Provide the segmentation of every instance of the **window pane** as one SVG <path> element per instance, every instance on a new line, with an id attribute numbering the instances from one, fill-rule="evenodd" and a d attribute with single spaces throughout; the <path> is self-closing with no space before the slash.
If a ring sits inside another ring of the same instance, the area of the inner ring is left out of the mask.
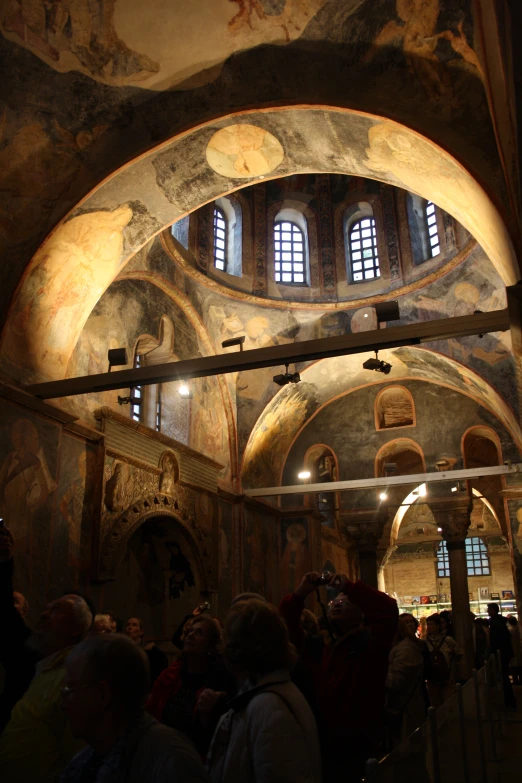
<path id="1" fill-rule="evenodd" d="M 437 227 L 436 225 L 432 225 L 429 229 L 429 235 L 432 236 L 437 234 Z"/>
<path id="2" fill-rule="evenodd" d="M 372 248 L 367 248 L 363 250 L 363 258 L 372 258 L 373 256 Z"/>
<path id="3" fill-rule="evenodd" d="M 291 231 L 292 227 L 292 224 L 288 222 L 284 222 L 280 224 L 280 225 L 283 231 Z"/>
<path id="4" fill-rule="evenodd" d="M 294 261 L 302 261 L 304 260 L 303 255 L 303 253 L 294 252 Z"/>
<path id="5" fill-rule="evenodd" d="M 291 251 L 292 247 L 292 246 L 291 242 L 283 242 L 282 245 L 282 250 L 285 251 Z"/>
<path id="6" fill-rule="evenodd" d="M 283 252 L 282 255 L 282 259 L 285 261 L 291 261 L 292 259 L 292 253 L 290 252 Z"/>
<path id="7" fill-rule="evenodd" d="M 371 237 L 372 232 L 371 229 L 364 229 L 362 232 L 362 237 Z"/>
<path id="8" fill-rule="evenodd" d="M 351 246 L 353 250 L 358 250 L 361 248 L 361 244 L 360 241 L 358 242 L 353 242 L 352 241 Z"/>
<path id="9" fill-rule="evenodd" d="M 281 236 L 283 241 L 291 241 L 292 236 L 290 232 L 283 232 Z"/>
<path id="10" fill-rule="evenodd" d="M 293 245 L 295 253 L 296 252 L 303 252 L 303 247 L 302 242 L 297 242 L 296 240 Z"/>
<path id="11" fill-rule="evenodd" d="M 303 264 L 294 263 L 294 271 L 299 273 L 304 272 Z"/>
<path id="12" fill-rule="evenodd" d="M 303 274 L 294 274 L 294 281 L 298 283 L 302 283 L 304 282 L 304 278 Z"/>
<path id="13" fill-rule="evenodd" d="M 361 253 L 362 252 L 355 252 L 353 253 L 352 254 L 352 258 L 355 262 L 355 260 L 360 260 L 362 256 Z"/>
<path id="14" fill-rule="evenodd" d="M 364 239 L 362 243 L 364 248 L 372 247 L 372 243 L 373 244 L 371 239 Z"/>
<path id="15" fill-rule="evenodd" d="M 374 263 L 372 258 L 369 259 L 364 261 L 364 265 L 365 269 L 368 269 L 373 268 L 374 264 Z"/>
<path id="16" fill-rule="evenodd" d="M 361 221 L 361 226 L 364 228 L 371 226 L 371 219 L 365 219 Z"/>
<path id="17" fill-rule="evenodd" d="M 276 271 L 280 271 L 280 264 L 281 263 L 277 262 L 275 264 L 275 269 Z"/>
<path id="18" fill-rule="evenodd" d="M 275 249 L 276 251 L 281 249 L 280 245 L 281 243 L 279 242 L 275 242 Z"/>
<path id="19" fill-rule="evenodd" d="M 281 274 L 277 273 L 275 275 L 275 280 L 276 282 L 280 282 L 280 275 Z"/>
<path id="20" fill-rule="evenodd" d="M 290 263 L 283 263 L 282 266 L 283 271 L 292 271 L 292 264 Z"/>
<path id="21" fill-rule="evenodd" d="M 354 279 L 354 280 L 358 281 L 363 279 L 362 274 L 363 273 L 357 273 L 353 275 Z"/>
<path id="22" fill-rule="evenodd" d="M 290 273 L 283 273 L 282 278 L 284 283 L 285 282 L 291 282 L 292 276 Z"/>
<path id="23" fill-rule="evenodd" d="M 432 255 L 435 256 L 439 254 L 440 252 L 440 246 L 436 245 L 438 246 L 434 246 L 432 250 Z"/>
<path id="24" fill-rule="evenodd" d="M 368 270 L 365 274 L 365 276 L 367 279 L 370 278 L 374 278 L 374 271 L 372 270 Z"/>
<path id="25" fill-rule="evenodd" d="M 357 262 L 352 265 L 353 270 L 356 271 L 360 270 L 362 268 L 362 264 L 361 262 Z"/>

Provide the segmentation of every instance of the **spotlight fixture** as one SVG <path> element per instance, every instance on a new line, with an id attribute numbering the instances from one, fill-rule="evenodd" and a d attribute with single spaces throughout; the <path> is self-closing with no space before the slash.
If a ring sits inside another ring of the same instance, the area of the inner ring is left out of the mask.
<path id="1" fill-rule="evenodd" d="M 118 348 L 114 349 L 109 349 L 107 354 L 109 365 L 109 373 L 112 367 L 119 366 L 124 366 L 128 364 L 128 361 L 126 348 Z"/>
<path id="2" fill-rule="evenodd" d="M 387 477 L 396 472 L 397 468 L 397 463 L 388 462 L 384 464 L 384 473 L 385 477 Z"/>
<path id="3" fill-rule="evenodd" d="M 311 475 L 310 471 L 306 471 L 306 470 L 298 473 L 298 479 L 303 480 L 309 479 L 311 476 Z"/>
<path id="4" fill-rule="evenodd" d="M 289 373 L 288 369 L 289 365 L 287 363 L 284 368 L 286 369 L 285 373 L 277 375 L 273 377 L 273 381 L 281 387 L 286 385 L 289 383 L 299 383 L 301 379 L 299 373 Z"/>
<path id="5" fill-rule="evenodd" d="M 184 384 L 183 384 L 178 388 L 178 392 L 180 396 L 184 398 L 188 398 L 191 397 L 191 392 L 189 388 L 189 387 Z"/>
<path id="6" fill-rule="evenodd" d="M 233 347 L 239 345 L 240 351 L 243 351 L 243 345 L 245 341 L 245 335 L 241 335 L 243 336 L 227 339 L 221 343 L 223 348 Z"/>
<path id="7" fill-rule="evenodd" d="M 388 496 L 387 496 L 386 492 L 381 492 L 379 496 L 379 497 L 381 501 L 385 501 L 386 500 Z"/>
<path id="8" fill-rule="evenodd" d="M 442 528 L 440 527 L 437 528 L 437 529 L 440 534 L 442 532 Z"/>
<path id="9" fill-rule="evenodd" d="M 375 351 L 375 358 L 371 358 L 366 360 L 363 364 L 363 368 L 369 370 L 380 372 L 386 375 L 389 374 L 392 368 L 392 365 L 382 360 L 378 360 L 378 351 Z"/>

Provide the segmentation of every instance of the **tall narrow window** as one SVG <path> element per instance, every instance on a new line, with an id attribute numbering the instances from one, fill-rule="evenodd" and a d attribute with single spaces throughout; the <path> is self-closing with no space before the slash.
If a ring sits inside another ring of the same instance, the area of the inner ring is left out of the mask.
<path id="1" fill-rule="evenodd" d="M 158 383 L 157 390 L 156 402 L 155 421 L 155 428 L 157 432 L 161 431 L 162 404 L 162 397 L 161 393 L 162 385 Z"/>
<path id="2" fill-rule="evenodd" d="M 350 229 L 349 239 L 350 249 L 350 258 L 352 278 L 353 282 L 358 282 L 378 278 L 380 277 L 380 272 L 375 221 L 374 217 L 365 217 L 353 223 Z"/>
<path id="3" fill-rule="evenodd" d="M 434 257 L 440 253 L 440 243 L 437 224 L 436 209 L 435 205 L 430 201 L 426 202 L 425 211 L 426 220 L 428 231 L 428 235 L 431 251 L 431 256 Z"/>
<path id="4" fill-rule="evenodd" d="M 450 577 L 449 556 L 446 541 L 442 540 L 439 544 L 437 551 L 437 577 Z"/>
<path id="5" fill-rule="evenodd" d="M 275 222 L 274 228 L 275 272 L 275 282 L 292 285 L 305 285 L 305 253 L 303 233 L 297 224 L 287 221 Z"/>
<path id="6" fill-rule="evenodd" d="M 131 398 L 132 400 L 130 406 L 131 418 L 136 421 L 142 421 L 143 411 L 143 387 L 140 385 L 131 389 Z M 134 364 L 137 369 L 142 365 L 140 354 L 136 354 Z"/>
<path id="7" fill-rule="evenodd" d="M 213 224 L 214 228 L 214 264 L 216 268 L 222 271 L 225 271 L 227 252 L 227 226 L 224 214 L 221 209 L 214 207 L 214 220 Z"/>

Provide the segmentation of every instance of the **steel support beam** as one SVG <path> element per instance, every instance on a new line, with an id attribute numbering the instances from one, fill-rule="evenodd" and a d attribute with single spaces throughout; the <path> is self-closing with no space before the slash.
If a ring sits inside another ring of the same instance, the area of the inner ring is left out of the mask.
<path id="1" fill-rule="evenodd" d="M 522 463 L 498 466 L 407 475 L 331 482 L 248 489 L 243 490 L 244 495 L 250 497 L 266 497 L 282 495 L 321 493 L 336 491 L 345 491 L 377 488 L 384 489 L 389 489 L 396 486 L 428 484 L 434 482 L 456 482 L 464 480 L 488 476 L 518 473 L 522 472 Z"/>
<path id="2" fill-rule="evenodd" d="M 362 353 L 486 333 L 509 330 L 508 309 L 490 312 L 410 324 L 365 332 L 272 346 L 268 347 L 123 370 L 26 386 L 26 391 L 42 399 L 49 399 L 182 380 L 316 360 L 343 355 Z"/>

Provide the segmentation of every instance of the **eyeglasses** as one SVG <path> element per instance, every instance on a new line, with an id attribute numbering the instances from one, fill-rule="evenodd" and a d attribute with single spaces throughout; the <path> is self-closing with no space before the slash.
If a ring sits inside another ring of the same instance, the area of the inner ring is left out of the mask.
<path id="1" fill-rule="evenodd" d="M 344 608 L 348 606 L 349 606 L 350 602 L 348 600 L 338 599 L 334 599 L 328 604 L 328 608 Z"/>

